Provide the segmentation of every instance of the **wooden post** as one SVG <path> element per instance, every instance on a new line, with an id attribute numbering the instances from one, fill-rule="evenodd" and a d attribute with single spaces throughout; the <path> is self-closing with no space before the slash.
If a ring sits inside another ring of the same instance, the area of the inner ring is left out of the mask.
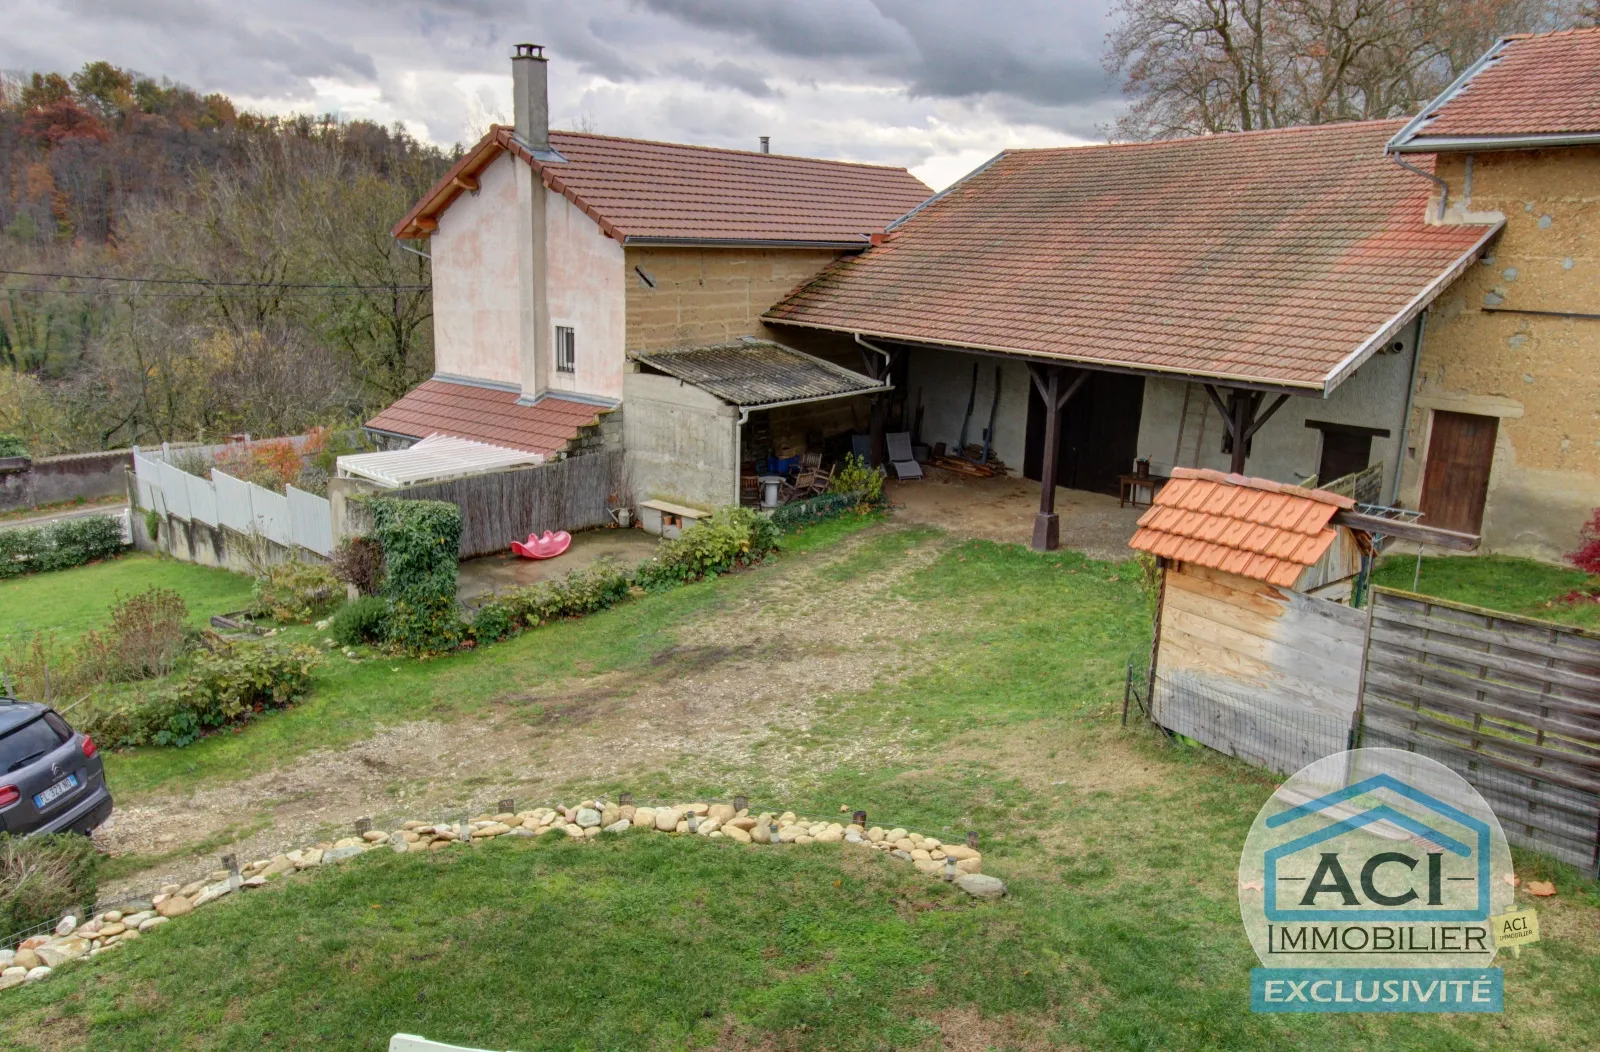
<path id="1" fill-rule="evenodd" d="M 1262 413 L 1261 408 L 1266 392 L 1251 392 L 1244 389 L 1231 389 L 1228 404 L 1224 404 L 1215 386 L 1211 384 L 1203 384 L 1204 388 L 1222 417 L 1228 434 L 1228 450 L 1231 454 L 1230 473 L 1244 475 L 1248 448 L 1251 438 L 1288 400 L 1289 394 L 1280 394 L 1275 402 Z"/>
<path id="2" fill-rule="evenodd" d="M 1040 506 L 1033 529 L 1032 548 L 1038 551 L 1050 551 L 1059 547 L 1059 518 L 1055 511 L 1055 492 L 1058 467 L 1060 424 L 1060 367 L 1053 367 L 1048 370 L 1048 378 L 1042 392 L 1046 411 L 1046 421 L 1042 461 Z"/>
<path id="3" fill-rule="evenodd" d="M 885 393 L 879 392 L 869 395 L 869 466 L 881 467 L 886 459 L 886 442 L 885 438 L 887 405 Z M 891 373 L 892 357 L 886 358 L 884 353 L 863 346 L 859 348 L 867 376 L 872 380 L 881 382 Z"/>
<path id="4" fill-rule="evenodd" d="M 1087 370 L 1080 370 L 1068 385 L 1062 386 L 1063 367 L 1029 364 L 1030 376 L 1045 405 L 1046 417 L 1042 463 L 1040 509 L 1036 516 L 1031 547 L 1039 552 L 1059 548 L 1059 520 L 1055 510 L 1055 492 L 1057 476 L 1061 415 L 1062 408 L 1083 383 L 1089 374 Z"/>
<path id="5" fill-rule="evenodd" d="M 1232 441 L 1230 473 L 1243 475 L 1245 470 L 1248 444 L 1243 436 L 1250 425 L 1253 414 L 1254 400 L 1250 394 L 1236 389 L 1231 396 L 1233 416 L 1230 426 Z"/>

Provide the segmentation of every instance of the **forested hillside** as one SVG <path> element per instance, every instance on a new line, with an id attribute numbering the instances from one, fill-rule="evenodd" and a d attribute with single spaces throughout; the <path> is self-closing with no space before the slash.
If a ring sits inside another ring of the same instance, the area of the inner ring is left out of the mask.
<path id="1" fill-rule="evenodd" d="M 0 77 L 0 432 L 18 432 L 36 455 L 237 433 L 284 434 L 315 424 L 347 421 L 392 399 L 429 373 L 432 366 L 430 276 L 427 261 L 391 240 L 388 230 L 453 157 L 394 128 L 332 118 L 270 118 L 237 110 L 230 100 L 97 62 L 68 77 L 55 73 Z"/>

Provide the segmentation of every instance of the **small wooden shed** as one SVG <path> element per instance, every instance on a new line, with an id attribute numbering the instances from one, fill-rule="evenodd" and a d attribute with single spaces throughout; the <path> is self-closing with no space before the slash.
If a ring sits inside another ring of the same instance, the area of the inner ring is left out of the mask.
<path id="1" fill-rule="evenodd" d="M 1324 595 L 1345 595 L 1371 549 L 1370 534 L 1331 522 L 1337 513 L 1354 509 L 1349 497 L 1216 471 L 1178 468 L 1140 521 L 1130 547 L 1159 556 L 1162 580 L 1150 682 L 1151 714 L 1160 724 L 1226 752 L 1284 771 L 1344 748 L 1358 706 L 1366 615 Z"/>

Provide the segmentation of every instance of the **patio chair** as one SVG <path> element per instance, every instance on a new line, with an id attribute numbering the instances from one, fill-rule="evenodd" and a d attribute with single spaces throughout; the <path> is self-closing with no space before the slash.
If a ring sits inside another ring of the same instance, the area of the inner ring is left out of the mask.
<path id="1" fill-rule="evenodd" d="M 910 432 L 894 432 L 885 435 L 887 453 L 889 461 L 899 480 L 922 479 L 924 475 L 920 465 L 915 459 L 912 452 Z"/>

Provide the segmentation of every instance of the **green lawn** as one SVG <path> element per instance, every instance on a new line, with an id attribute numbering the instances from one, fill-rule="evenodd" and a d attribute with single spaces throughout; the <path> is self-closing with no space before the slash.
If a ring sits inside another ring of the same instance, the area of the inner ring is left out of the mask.
<path id="1" fill-rule="evenodd" d="M 1556 566 L 1532 560 L 1496 555 L 1479 556 L 1423 557 L 1418 575 L 1416 555 L 1383 557 L 1372 577 L 1375 584 L 1485 608 L 1600 630 L 1600 594 L 1600 579 L 1568 566 Z M 1575 592 L 1581 596 L 1576 602 L 1567 600 Z"/>
<path id="2" fill-rule="evenodd" d="M 102 563 L 0 581 L 0 650 L 11 640 L 41 630 L 54 630 L 60 642 L 70 642 L 86 630 L 103 626 L 109 608 L 119 595 L 128 596 L 155 586 L 175 590 L 185 598 L 194 624 L 203 626 L 211 615 L 247 607 L 252 596 L 252 582 L 247 576 L 152 555 L 136 553 Z"/>
<path id="3" fill-rule="evenodd" d="M 649 688 L 685 649 L 752 646 L 751 623 L 776 610 L 800 609 L 807 624 L 836 618 L 847 627 L 833 639 L 757 626 L 754 656 L 874 654 L 881 663 L 861 681 L 790 689 L 810 706 L 806 725 L 772 733 L 713 765 L 690 753 L 669 764 L 556 786 L 562 801 L 632 790 L 640 801 L 749 794 L 753 801 L 822 815 L 846 806 L 947 840 L 979 830 L 987 871 L 1007 880 L 1013 895 L 999 904 L 976 904 L 899 864 L 822 845 L 773 849 L 643 833 L 591 842 L 505 840 L 421 856 L 380 852 L 213 905 L 117 952 L 0 997 L 0 1048 L 379 1048 L 395 1030 L 482 1048 L 919 1048 L 1334 1049 L 1589 1048 L 1600 1029 L 1600 887 L 1569 869 L 1518 852 L 1519 874 L 1556 880 L 1558 896 L 1538 902 L 1545 941 L 1495 963 L 1506 968 L 1506 1012 L 1500 1016 L 1266 1016 L 1248 1012 L 1248 973 L 1256 962 L 1238 917 L 1236 869 L 1246 830 L 1278 780 L 1203 749 L 1173 748 L 1136 720 L 1124 731 L 1119 719 L 1126 660 L 1149 649 L 1146 606 L 1135 567 L 949 537 L 934 529 L 848 521 L 807 530 L 769 567 L 637 600 L 474 653 L 433 661 L 329 661 L 308 704 L 180 751 L 144 750 L 109 758 L 113 781 L 131 802 L 173 798 L 407 721 L 542 715 L 527 690 L 610 673 L 607 683 Z M 540 745 L 556 751 L 577 739 L 540 723 Z"/>

